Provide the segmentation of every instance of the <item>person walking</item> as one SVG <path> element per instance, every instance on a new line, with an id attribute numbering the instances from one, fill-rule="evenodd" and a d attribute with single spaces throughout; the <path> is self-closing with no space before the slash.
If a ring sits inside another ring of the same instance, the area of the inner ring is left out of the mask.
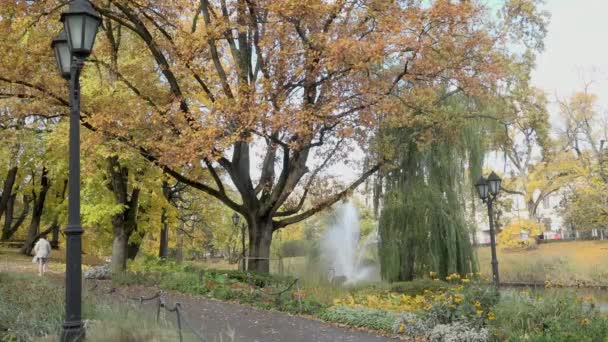
<path id="1" fill-rule="evenodd" d="M 38 266 L 39 276 L 42 276 L 48 269 L 48 260 L 50 256 L 51 250 L 51 246 L 48 240 L 46 240 L 46 236 L 42 236 L 36 243 L 33 250 L 35 254 L 34 259 Z"/>

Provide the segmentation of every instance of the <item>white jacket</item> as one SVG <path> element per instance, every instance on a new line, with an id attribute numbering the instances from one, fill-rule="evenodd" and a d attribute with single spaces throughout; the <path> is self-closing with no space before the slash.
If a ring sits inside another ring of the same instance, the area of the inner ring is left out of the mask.
<path id="1" fill-rule="evenodd" d="M 51 250 L 51 246 L 49 242 L 45 239 L 44 238 L 40 238 L 34 247 L 35 257 L 38 258 L 47 258 L 50 256 Z"/>

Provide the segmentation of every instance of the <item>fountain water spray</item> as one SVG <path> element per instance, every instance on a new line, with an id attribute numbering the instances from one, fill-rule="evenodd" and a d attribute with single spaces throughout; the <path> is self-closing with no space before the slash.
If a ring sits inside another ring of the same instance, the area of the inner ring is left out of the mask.
<path id="1" fill-rule="evenodd" d="M 342 276 L 346 278 L 346 283 L 351 284 L 363 281 L 371 281 L 377 279 L 377 268 L 372 265 L 364 265 L 363 261 L 369 249 L 377 240 L 377 233 L 374 232 L 367 236 L 363 244 L 359 243 L 360 237 L 359 216 L 356 208 L 351 202 L 347 202 L 340 205 L 336 210 L 336 219 L 332 227 L 327 230 L 321 242 L 321 247 L 322 255 L 331 271 L 333 278 Z"/>

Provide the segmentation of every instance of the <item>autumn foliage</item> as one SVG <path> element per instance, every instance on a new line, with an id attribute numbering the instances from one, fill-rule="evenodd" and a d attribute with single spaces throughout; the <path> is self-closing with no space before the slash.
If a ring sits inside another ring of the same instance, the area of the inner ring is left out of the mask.
<path id="1" fill-rule="evenodd" d="M 97 143 L 113 142 L 136 153 L 174 179 L 210 195 L 244 216 L 249 226 L 251 255 L 261 259 L 252 261 L 250 266 L 266 272 L 272 232 L 310 217 L 345 196 L 384 165 L 387 156 L 380 152 L 352 183 L 326 182 L 325 169 L 347 158 L 354 147 L 366 149 L 375 129 L 381 126 L 418 126 L 424 131 L 462 117 L 447 117 L 436 110 L 437 105 L 456 92 L 478 97 L 492 91 L 507 74 L 512 55 L 506 51 L 513 40 L 534 45 L 538 13 L 533 0 L 509 0 L 496 18 L 488 15 L 488 9 L 472 1 L 417 1 L 339 0 L 333 1 L 255 0 L 136 0 L 91 1 L 104 18 L 93 54 L 89 60 L 83 78 L 82 124 L 97 136 Z M 58 17 L 64 1 L 54 0 L 35 2 L 1 0 L 0 5 L 0 94 L 13 119 L 32 115 L 61 116 L 67 113 L 66 86 L 56 72 L 49 43 L 59 30 Z"/>

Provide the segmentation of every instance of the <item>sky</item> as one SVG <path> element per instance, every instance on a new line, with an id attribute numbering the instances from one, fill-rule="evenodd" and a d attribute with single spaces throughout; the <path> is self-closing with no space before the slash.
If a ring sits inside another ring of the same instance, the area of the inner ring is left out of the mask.
<path id="1" fill-rule="evenodd" d="M 563 100 L 567 99 L 577 91 L 582 91 L 587 84 L 589 91 L 598 96 L 598 109 L 604 112 L 608 111 L 608 15 L 608 0 L 546 0 L 542 8 L 550 13 L 551 17 L 545 42 L 545 50 L 537 56 L 535 68 L 532 73 L 532 85 L 546 92 L 549 103 L 548 109 L 552 126 L 552 133 L 556 133 L 561 126 L 558 110 L 557 99 Z M 498 170 L 504 170 L 503 155 L 496 152 L 488 156 L 485 167 Z M 497 5 L 494 0 L 489 0 L 493 5 Z"/>
<path id="2" fill-rule="evenodd" d="M 556 118 L 555 98 L 567 98 L 577 91 L 582 90 L 587 82 L 592 82 L 588 90 L 598 95 L 598 105 L 603 110 L 608 109 L 608 0 L 547 0 L 544 7 L 552 14 L 545 43 L 545 50 L 537 59 L 536 67 L 532 76 L 532 83 L 547 92 L 548 97 L 552 103 L 550 107 L 552 118 Z"/>

